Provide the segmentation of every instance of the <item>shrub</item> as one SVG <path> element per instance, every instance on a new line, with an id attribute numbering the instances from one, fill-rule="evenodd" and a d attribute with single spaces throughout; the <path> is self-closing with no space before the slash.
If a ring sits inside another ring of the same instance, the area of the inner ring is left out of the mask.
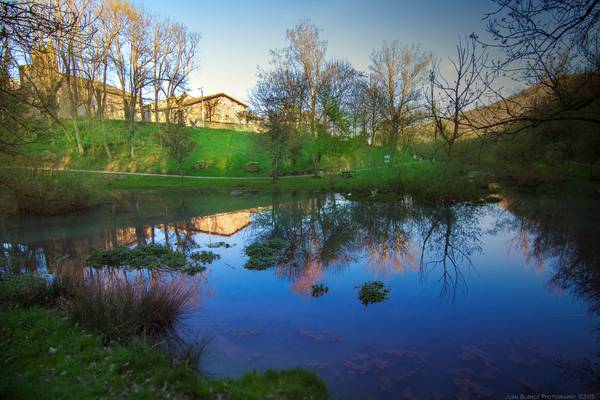
<path id="1" fill-rule="evenodd" d="M 71 302 L 70 313 L 72 318 L 83 326 L 97 332 L 103 336 L 106 341 L 126 342 L 135 336 L 154 337 L 163 335 L 174 329 L 177 322 L 184 313 L 192 297 L 192 290 L 176 283 L 158 283 L 154 281 L 138 280 L 132 282 L 120 275 L 106 278 L 99 276 L 85 278 L 76 289 Z"/>
<path id="2" fill-rule="evenodd" d="M 46 279 L 37 275 L 27 274 L 25 275 L 6 275 L 0 276 L 0 306 L 9 308 L 20 307 L 30 307 L 36 305 L 41 305 L 45 304 L 50 296 Z"/>
<path id="3" fill-rule="evenodd" d="M 4 176 L 2 180 L 12 193 L 16 208 L 19 213 L 49 216 L 63 214 L 82 210 L 92 207 L 98 202 L 99 196 L 92 179 L 88 175 L 84 176 L 65 173 L 52 173 L 51 171 L 18 169 L 20 170 L 10 170 L 8 175 Z"/>

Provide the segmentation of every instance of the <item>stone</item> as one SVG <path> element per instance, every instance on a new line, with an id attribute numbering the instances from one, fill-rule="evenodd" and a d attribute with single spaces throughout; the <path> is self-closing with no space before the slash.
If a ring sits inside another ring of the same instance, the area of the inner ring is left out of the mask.
<path id="1" fill-rule="evenodd" d="M 194 169 L 199 170 L 207 169 L 209 166 L 208 162 L 200 160 L 201 161 L 197 161 L 193 166 Z"/>
<path id="2" fill-rule="evenodd" d="M 258 163 L 256 162 L 249 162 L 245 164 L 244 169 L 247 172 L 258 172 L 260 171 L 260 167 Z"/>

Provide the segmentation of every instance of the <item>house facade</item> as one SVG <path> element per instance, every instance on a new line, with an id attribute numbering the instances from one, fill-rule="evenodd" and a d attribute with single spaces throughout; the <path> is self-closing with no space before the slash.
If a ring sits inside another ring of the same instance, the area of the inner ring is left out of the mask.
<path id="1" fill-rule="evenodd" d="M 173 122 L 194 127 L 213 124 L 247 124 L 251 122 L 249 117 L 247 104 L 235 98 L 224 93 L 218 93 L 212 95 L 201 97 L 192 97 L 186 94 L 181 95 L 171 99 L 170 101 L 164 100 L 150 106 L 151 121 L 166 122 L 167 117 Z"/>
<path id="2" fill-rule="evenodd" d="M 132 97 L 119 88 L 100 81 L 78 77 L 67 76 L 59 71 L 57 56 L 50 46 L 34 50 L 31 63 L 20 67 L 20 84 L 21 90 L 30 92 L 32 99 L 37 99 L 60 119 L 69 119 L 75 117 L 99 117 L 121 120 L 128 119 Z M 135 120 L 161 122 L 169 121 L 192 127 L 221 125 L 226 126 L 245 125 L 251 122 L 247 104 L 225 93 L 221 93 L 200 97 L 192 97 L 185 93 L 168 100 L 162 100 L 157 103 L 149 103 L 143 104 L 138 97 L 135 107 Z M 99 107 L 104 104 L 102 111 Z"/>

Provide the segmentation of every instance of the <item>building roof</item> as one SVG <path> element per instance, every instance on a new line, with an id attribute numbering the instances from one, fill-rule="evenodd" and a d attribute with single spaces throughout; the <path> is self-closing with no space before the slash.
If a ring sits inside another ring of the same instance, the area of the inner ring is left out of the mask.
<path id="1" fill-rule="evenodd" d="M 226 93 L 222 92 L 218 93 L 201 97 L 189 97 L 189 99 L 184 100 L 184 105 L 191 105 L 199 103 L 203 101 L 208 101 L 216 98 L 223 97 L 227 98 L 232 101 L 242 106 L 247 108 L 248 106 L 247 104 L 233 97 L 226 94 Z"/>

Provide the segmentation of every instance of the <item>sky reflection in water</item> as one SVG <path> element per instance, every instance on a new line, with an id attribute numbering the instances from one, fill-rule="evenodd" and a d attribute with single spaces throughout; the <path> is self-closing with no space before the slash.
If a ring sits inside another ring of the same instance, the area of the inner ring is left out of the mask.
<path id="1" fill-rule="evenodd" d="M 119 194 L 112 203 L 89 214 L 59 218 L 7 222 L 4 231 L 4 257 L 35 268 L 79 270 L 90 248 L 146 242 L 168 243 L 189 252 L 209 250 L 222 256 L 201 275 L 188 279 L 197 289 L 196 302 L 181 331 L 189 335 L 206 334 L 214 336 L 211 356 L 206 366 L 213 376 L 234 376 L 251 369 L 306 367 L 325 379 L 335 398 L 435 398 L 436 393 L 451 398 L 503 398 L 508 394 L 535 393 L 579 393 L 592 390 L 581 385 L 579 363 L 597 353 L 599 296 L 598 261 L 598 203 L 574 201 L 566 206 L 562 201 L 539 198 L 505 200 L 499 205 L 422 205 L 408 199 L 394 203 L 350 202 L 340 195 L 242 194 L 214 194 L 180 191 L 169 193 Z M 290 241 L 282 263 L 264 271 L 245 270 L 244 246 L 274 237 Z M 379 279 L 392 289 L 388 301 L 364 306 L 357 297 L 358 284 Z M 329 292 L 320 298 L 311 297 L 311 285 L 325 283 Z M 230 245 L 210 248 L 206 245 L 220 242 Z"/>

